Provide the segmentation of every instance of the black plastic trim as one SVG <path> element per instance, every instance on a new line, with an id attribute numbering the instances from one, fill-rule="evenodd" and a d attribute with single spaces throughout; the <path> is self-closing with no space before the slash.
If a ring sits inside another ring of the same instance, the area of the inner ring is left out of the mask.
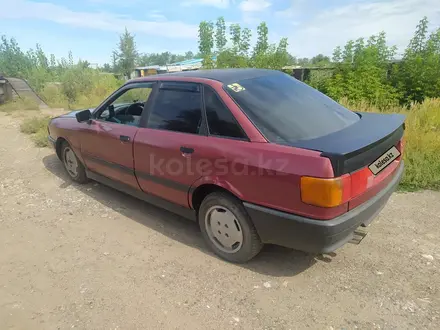
<path id="1" fill-rule="evenodd" d="M 395 146 L 402 137 L 404 133 L 405 124 L 404 126 L 405 115 L 395 114 L 359 113 L 361 117 L 357 122 L 341 130 L 322 137 L 309 140 L 301 140 L 285 144 L 291 146 L 311 150 L 320 151 L 322 157 L 330 158 L 335 176 L 340 176 L 347 173 L 351 173 L 370 164 L 393 146 Z"/>
<path id="2" fill-rule="evenodd" d="M 362 225 L 368 225 L 378 214 L 386 204 L 389 198 L 397 187 L 402 177 L 404 170 L 404 165 L 402 160 L 399 168 L 395 170 L 394 176 L 388 186 L 368 201 L 344 214 L 331 220 L 316 220 L 276 210 L 245 202 L 244 205 L 254 224 L 260 237 L 264 243 L 271 243 L 311 253 L 326 253 L 331 252 L 342 246 L 352 238 L 355 230 Z"/>
<path id="3" fill-rule="evenodd" d="M 206 118 L 207 132 L 208 130 L 207 135 L 214 137 L 241 141 L 245 141 L 250 142 L 250 140 L 243 128 L 237 120 L 234 115 L 224 101 L 222 97 L 218 94 L 216 90 L 210 86 L 203 83 L 204 110 Z M 223 136 L 212 134 L 209 131 L 209 124 L 207 118 L 206 108 L 205 97 L 205 89 L 209 89 L 215 94 L 222 104 L 229 112 L 233 118 L 236 124 L 239 128 L 241 132 L 244 136 L 240 138 L 235 137 Z M 233 99 L 226 91 L 224 87 L 223 89 L 229 97 L 233 100 Z M 239 109 L 243 112 L 241 108 Z"/>
<path id="4" fill-rule="evenodd" d="M 55 148 L 56 144 L 56 140 L 52 137 L 49 135 L 48 138 L 48 140 L 53 147 Z"/>
<path id="5" fill-rule="evenodd" d="M 404 132 L 403 125 L 391 134 L 373 144 L 345 155 L 334 154 L 327 152 L 323 152 L 320 156 L 330 158 L 333 167 L 335 176 L 340 176 L 344 174 L 353 172 L 370 164 L 392 147 L 396 145 L 403 136 Z"/>
<path id="6" fill-rule="evenodd" d="M 135 189 L 125 184 L 118 182 L 89 170 L 86 170 L 87 176 L 89 178 L 96 181 L 139 199 L 179 215 L 185 218 L 193 221 L 197 221 L 196 211 L 176 204 L 154 195 L 146 193 L 140 190 Z"/>
<path id="7" fill-rule="evenodd" d="M 185 192 L 189 192 L 190 188 L 188 185 L 182 184 L 173 180 L 168 179 L 157 176 L 156 176 L 143 172 L 136 171 L 136 177 L 141 178 L 155 183 L 160 184 L 169 188 Z"/>
<path id="8" fill-rule="evenodd" d="M 85 154 L 83 157 L 90 160 L 105 166 L 107 166 L 125 173 L 129 174 L 136 175 L 136 177 L 144 179 L 173 189 L 186 192 L 190 192 L 190 186 L 168 179 L 157 176 L 151 175 L 151 174 L 139 171 L 134 171 L 134 169 L 115 163 L 104 160 L 91 155 Z"/>
<path id="9" fill-rule="evenodd" d="M 100 158 L 87 154 L 83 154 L 83 158 L 86 159 L 90 160 L 96 163 L 119 170 L 122 172 L 134 175 L 134 169 L 116 163 L 110 162 Z"/>

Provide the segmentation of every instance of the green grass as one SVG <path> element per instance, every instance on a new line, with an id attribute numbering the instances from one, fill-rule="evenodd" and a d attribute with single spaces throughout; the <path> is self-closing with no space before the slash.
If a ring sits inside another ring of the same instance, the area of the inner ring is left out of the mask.
<path id="1" fill-rule="evenodd" d="M 47 138 L 48 137 L 47 126 L 51 118 L 46 116 L 44 117 L 36 117 L 28 118 L 24 119 L 20 127 L 21 132 L 31 135 L 31 138 L 34 142 L 37 147 L 45 147 L 49 145 Z"/>
<path id="2" fill-rule="evenodd" d="M 11 101 L 0 105 L 0 112 L 4 112 L 9 113 L 20 110 L 20 111 L 25 110 L 37 110 L 39 109 L 39 105 L 34 101 L 32 99 L 24 98 L 22 99 L 18 98 Z"/>

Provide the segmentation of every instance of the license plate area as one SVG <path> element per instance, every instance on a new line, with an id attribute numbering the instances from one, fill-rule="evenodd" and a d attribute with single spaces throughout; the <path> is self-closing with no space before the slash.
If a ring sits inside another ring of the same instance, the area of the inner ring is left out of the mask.
<path id="1" fill-rule="evenodd" d="M 375 175 L 379 174 L 382 171 L 401 155 L 401 154 L 398 149 L 394 146 L 391 148 L 378 158 L 372 163 L 369 166 L 370 171 Z"/>

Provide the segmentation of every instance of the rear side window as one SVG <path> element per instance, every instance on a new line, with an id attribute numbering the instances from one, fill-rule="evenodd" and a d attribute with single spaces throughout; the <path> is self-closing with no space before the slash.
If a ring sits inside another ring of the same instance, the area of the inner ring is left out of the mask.
<path id="1" fill-rule="evenodd" d="M 225 88 L 230 95 L 267 139 L 272 142 L 281 143 L 292 142 L 300 140 L 306 140 L 324 136 L 343 129 L 359 120 L 359 116 L 318 91 L 286 74 L 280 73 L 274 73 L 267 75 L 240 81 L 234 84 L 228 84 Z"/>
<path id="2" fill-rule="evenodd" d="M 205 104 L 207 120 L 208 122 L 209 134 L 222 137 L 235 138 L 242 139 L 246 137 L 241 128 L 230 111 L 223 103 L 220 99 L 218 95 L 210 88 L 205 86 L 204 91 Z"/>
<path id="3" fill-rule="evenodd" d="M 201 95 L 199 89 L 194 87 L 195 84 L 177 83 L 171 83 L 167 84 L 163 84 L 159 90 L 149 116 L 147 128 L 152 128 L 187 133 L 198 134 L 200 126 L 202 122 Z"/>

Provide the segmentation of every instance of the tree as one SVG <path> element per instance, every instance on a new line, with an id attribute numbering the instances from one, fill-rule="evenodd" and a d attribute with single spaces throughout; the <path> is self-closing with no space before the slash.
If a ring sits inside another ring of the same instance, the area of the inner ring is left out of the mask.
<path id="1" fill-rule="evenodd" d="M 297 65 L 298 61 L 296 57 L 289 53 L 287 55 L 287 65 Z"/>
<path id="2" fill-rule="evenodd" d="M 25 78 L 30 69 L 31 69 L 32 63 L 31 59 L 21 50 L 18 44 L 14 38 L 7 39 L 6 36 L 2 36 L 0 46 L 0 71 L 6 76 Z"/>
<path id="3" fill-rule="evenodd" d="M 250 46 L 251 31 L 247 28 L 242 30 L 239 24 L 232 24 L 229 29 L 230 36 L 232 43 L 232 47 L 228 48 L 223 47 L 221 51 L 217 54 L 216 67 L 219 68 L 241 68 L 249 66 L 248 53 Z M 226 44 L 226 36 L 224 40 Z"/>
<path id="4" fill-rule="evenodd" d="M 50 66 L 51 68 L 55 68 L 56 66 L 56 59 L 54 54 L 50 54 Z"/>
<path id="5" fill-rule="evenodd" d="M 186 60 L 189 60 L 195 58 L 194 53 L 191 51 L 187 51 L 184 56 L 185 61 Z"/>
<path id="6" fill-rule="evenodd" d="M 138 53 L 136 49 L 136 43 L 135 45 L 134 35 L 130 34 L 126 28 L 125 31 L 120 37 L 117 49 L 114 53 L 115 61 L 117 67 L 125 77 L 129 78 L 134 69 L 136 65 L 136 60 L 138 56 Z"/>
<path id="7" fill-rule="evenodd" d="M 440 97 L 440 29 L 434 30 L 428 37 L 428 21 L 425 16 L 417 26 L 415 33 L 406 50 L 401 63 L 397 68 L 397 72 L 394 76 L 394 83 L 401 93 L 401 103 L 417 102 L 421 102 L 427 97 Z"/>
<path id="8" fill-rule="evenodd" d="M 297 62 L 298 66 L 305 67 L 305 66 L 309 66 L 310 64 L 310 59 L 306 58 L 301 58 L 297 59 Z"/>
<path id="9" fill-rule="evenodd" d="M 227 42 L 226 35 L 226 26 L 225 21 L 223 17 L 219 17 L 216 23 L 216 32 L 215 37 L 216 41 L 216 45 L 218 52 L 219 52 L 223 51 L 224 47 L 225 47 Z"/>
<path id="10" fill-rule="evenodd" d="M 214 65 L 212 59 L 212 49 L 214 45 L 214 40 L 213 36 L 214 26 L 212 22 L 202 21 L 199 25 L 199 51 L 203 58 L 203 67 L 208 68 L 212 68 Z"/>
<path id="11" fill-rule="evenodd" d="M 190 59 L 194 58 L 194 54 L 190 51 L 186 52 L 184 55 L 180 54 L 175 54 L 168 52 L 156 53 L 145 53 L 139 55 L 136 61 L 137 65 L 141 66 L 158 65 L 165 65 Z"/>
<path id="12" fill-rule="evenodd" d="M 261 22 L 257 28 L 257 33 L 258 37 L 256 45 L 254 51 L 254 56 L 258 55 L 263 54 L 267 51 L 269 47 L 268 38 L 268 28 L 265 22 Z"/>
<path id="13" fill-rule="evenodd" d="M 115 72 L 119 71 L 118 66 L 118 60 L 116 51 L 113 51 L 112 54 L 112 71 Z"/>
<path id="14" fill-rule="evenodd" d="M 318 54 L 310 60 L 311 64 L 314 66 L 320 67 L 323 66 L 327 66 L 331 64 L 330 58 L 329 57 L 322 54 Z"/>
<path id="15" fill-rule="evenodd" d="M 338 63 L 342 61 L 342 48 L 339 46 L 338 46 L 334 49 L 332 59 L 334 63 Z"/>
<path id="16" fill-rule="evenodd" d="M 288 39 L 286 38 L 281 38 L 281 39 L 277 47 L 275 55 L 274 68 L 281 70 L 284 66 L 288 65 L 289 55 L 287 51 L 288 43 Z"/>
<path id="17" fill-rule="evenodd" d="M 111 73 L 112 71 L 111 65 L 109 63 L 105 63 L 102 67 L 102 71 L 105 72 Z"/>
<path id="18" fill-rule="evenodd" d="M 81 68 L 87 69 L 85 68 L 90 68 L 90 62 L 89 62 L 86 60 L 80 60 L 82 59 L 79 60 L 77 65 Z"/>
<path id="19" fill-rule="evenodd" d="M 230 27 L 230 32 L 233 49 L 237 54 L 240 48 L 241 36 L 241 28 L 239 24 L 232 24 Z"/>
<path id="20" fill-rule="evenodd" d="M 244 28 L 241 34 L 240 44 L 239 49 L 240 55 L 243 56 L 247 57 L 249 52 L 250 46 L 250 40 L 252 36 L 252 33 L 250 29 L 248 28 Z"/>
<path id="21" fill-rule="evenodd" d="M 311 81 L 310 83 L 333 98 L 338 100 L 342 98 L 346 98 L 354 102 L 366 101 L 379 107 L 384 108 L 395 104 L 398 99 L 398 91 L 393 86 L 389 78 L 389 72 L 390 64 L 395 56 L 396 48 L 387 45 L 385 32 L 382 32 L 377 35 L 371 36 L 365 44 L 364 38 L 360 38 L 355 41 L 352 40 L 347 42 L 343 49 L 339 46 L 334 50 L 333 59 L 337 67 L 330 78 L 324 80 L 317 78 L 320 81 Z"/>

